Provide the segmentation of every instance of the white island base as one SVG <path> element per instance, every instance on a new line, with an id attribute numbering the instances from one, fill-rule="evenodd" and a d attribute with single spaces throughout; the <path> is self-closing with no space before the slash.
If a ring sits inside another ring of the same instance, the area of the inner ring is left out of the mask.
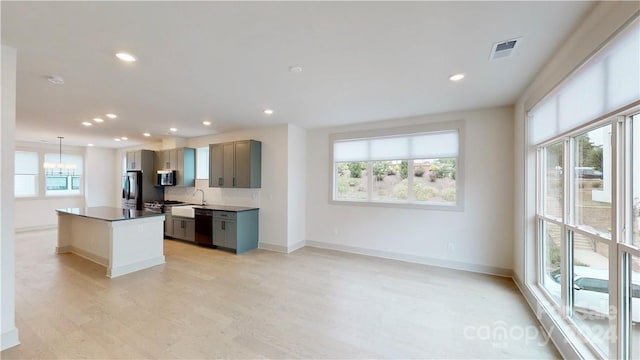
<path id="1" fill-rule="evenodd" d="M 145 212 L 107 207 L 88 208 L 58 209 L 58 244 L 56 248 L 56 253 L 74 253 L 106 267 L 106 276 L 112 278 L 165 263 L 165 258 L 163 253 L 164 225 L 164 214 L 152 214 Z"/>

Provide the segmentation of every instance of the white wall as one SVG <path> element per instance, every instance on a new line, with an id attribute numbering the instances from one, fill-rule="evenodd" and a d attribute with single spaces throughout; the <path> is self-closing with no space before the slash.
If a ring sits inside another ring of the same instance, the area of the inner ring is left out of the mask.
<path id="1" fill-rule="evenodd" d="M 117 151 L 113 149 L 90 147 L 86 147 L 84 167 L 85 182 L 85 202 L 87 207 L 104 206 L 120 206 L 118 192 L 120 187 L 113 188 L 113 174 L 120 174 L 120 167 L 115 166 L 117 165 L 116 157 Z"/>
<path id="2" fill-rule="evenodd" d="M 297 126 L 289 124 L 288 129 L 288 177 L 287 181 L 288 195 L 288 212 L 287 216 L 288 250 L 292 251 L 305 245 L 306 235 L 306 187 L 307 183 L 306 154 L 306 130 Z"/>
<path id="3" fill-rule="evenodd" d="M 540 311 L 541 307 L 540 299 L 528 283 L 535 280 L 535 151 L 527 146 L 526 112 L 599 49 L 618 29 L 640 10 L 640 2 L 599 2 L 589 14 L 574 30 L 535 78 L 518 100 L 515 106 L 515 125 L 514 130 L 516 165 L 514 172 L 515 195 L 514 200 L 515 217 L 514 221 L 514 279 L 531 305 L 539 316 L 542 323 L 548 330 L 552 339 L 565 358 L 578 358 L 577 347 L 569 346 L 567 340 L 562 337 L 563 332 L 557 329 L 546 312 Z M 576 343 L 580 351 L 589 352 L 582 344 Z"/>
<path id="4" fill-rule="evenodd" d="M 187 139 L 187 146 L 195 148 L 206 146 L 210 144 L 240 140 L 254 139 L 262 142 L 262 187 L 258 189 L 230 189 L 208 188 L 208 180 L 196 180 L 196 187 L 165 187 L 165 200 L 179 200 L 191 203 L 199 203 L 201 195 L 192 196 L 196 188 L 204 189 L 207 204 L 217 204 L 259 207 L 259 247 L 284 252 L 289 252 L 288 243 L 288 230 L 287 226 L 288 198 L 287 178 L 288 170 L 288 126 L 283 124 L 278 126 L 252 129 Z"/>
<path id="5" fill-rule="evenodd" d="M 15 125 L 16 95 L 16 50 L 12 48 L 2 45 L 1 52 L 1 99 L 0 146 L 0 172 L 5 175 L 0 176 L 0 254 L 1 284 L 0 307 L 1 311 L 0 330 L 1 343 L 0 348 L 2 350 L 19 344 L 18 330 L 15 326 L 15 247 L 14 224 L 14 177 L 6 174 L 14 174 Z"/>
<path id="6" fill-rule="evenodd" d="M 52 197 L 17 198 L 15 205 L 15 227 L 17 231 L 25 231 L 48 228 L 57 227 L 57 215 L 54 209 L 61 208 L 95 206 L 119 206 L 118 192 L 120 188 L 119 176 L 120 172 L 116 166 L 116 150 L 112 149 L 88 147 L 87 148 L 66 146 L 63 145 L 63 151 L 80 154 L 84 156 L 83 174 L 84 178 L 84 195 Z M 16 145 L 19 149 L 31 151 L 59 152 L 58 146 L 35 143 L 26 143 L 22 142 Z M 112 186 L 116 178 L 118 187 Z M 42 179 L 39 186 L 44 186 Z"/>
<path id="7" fill-rule="evenodd" d="M 352 126 L 309 130 L 307 136 L 307 245 L 322 247 L 481 272 L 512 275 L 513 193 L 513 108 L 503 107 L 392 120 Z M 330 178 L 329 145 L 329 134 L 354 130 L 363 130 L 450 121 L 465 120 L 466 136 L 464 147 L 466 169 L 464 210 L 460 212 L 431 210 L 329 204 Z"/>

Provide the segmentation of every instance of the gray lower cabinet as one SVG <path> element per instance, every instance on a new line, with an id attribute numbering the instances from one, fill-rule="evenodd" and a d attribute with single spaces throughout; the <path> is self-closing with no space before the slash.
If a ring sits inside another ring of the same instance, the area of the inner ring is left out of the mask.
<path id="1" fill-rule="evenodd" d="M 236 212 L 232 211 L 213 211 L 213 245 L 219 247 L 232 250 L 238 254 L 257 248 L 258 244 L 258 209 L 243 211 Z"/>
<path id="2" fill-rule="evenodd" d="M 166 207 L 165 212 L 164 233 L 165 237 L 173 237 L 173 219 L 170 207 Z"/>
<path id="3" fill-rule="evenodd" d="M 172 237 L 179 239 L 195 242 L 195 219 L 172 216 L 172 222 L 173 232 Z"/>

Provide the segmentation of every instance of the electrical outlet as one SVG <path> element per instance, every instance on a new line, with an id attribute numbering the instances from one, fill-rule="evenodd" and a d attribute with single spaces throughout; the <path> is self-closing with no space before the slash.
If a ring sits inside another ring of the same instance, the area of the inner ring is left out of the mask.
<path id="1" fill-rule="evenodd" d="M 449 254 L 453 254 L 455 251 L 455 244 L 453 242 L 449 242 L 447 245 L 447 250 Z"/>

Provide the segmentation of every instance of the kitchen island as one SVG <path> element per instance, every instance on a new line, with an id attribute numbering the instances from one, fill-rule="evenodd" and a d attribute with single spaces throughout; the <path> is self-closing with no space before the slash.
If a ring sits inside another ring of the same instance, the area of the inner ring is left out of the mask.
<path id="1" fill-rule="evenodd" d="M 165 259 L 163 251 L 163 223 L 165 219 L 164 214 L 111 207 L 91 207 L 87 208 L 68 208 L 56 209 L 58 216 L 58 242 L 55 253 L 74 253 L 106 267 L 106 276 L 112 278 L 165 263 Z"/>

